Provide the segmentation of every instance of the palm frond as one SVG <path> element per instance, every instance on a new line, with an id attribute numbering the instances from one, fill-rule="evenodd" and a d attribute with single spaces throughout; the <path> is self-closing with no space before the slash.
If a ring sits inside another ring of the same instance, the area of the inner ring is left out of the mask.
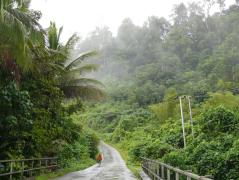
<path id="1" fill-rule="evenodd" d="M 48 63 L 46 64 L 54 70 L 62 74 L 63 73 L 65 73 L 64 67 L 63 69 L 62 66 L 54 63 Z"/>
<path id="2" fill-rule="evenodd" d="M 65 48 L 67 51 L 73 49 L 75 45 L 79 40 L 79 36 L 78 38 L 77 34 L 73 34 L 68 40 L 65 45 Z"/>
<path id="3" fill-rule="evenodd" d="M 97 80 L 89 78 L 83 78 L 67 79 L 67 78 L 63 80 L 61 84 L 63 85 L 61 86 L 89 86 L 93 85 L 94 86 L 98 86 L 99 88 L 103 88 L 104 86 L 104 84 Z"/>
<path id="4" fill-rule="evenodd" d="M 27 11 L 28 10 L 30 6 L 31 0 L 18 0 L 19 2 L 19 6 L 22 11 Z"/>
<path id="5" fill-rule="evenodd" d="M 60 38 L 63 31 L 63 26 L 61 26 L 58 32 L 57 40 L 58 44 L 60 42 Z"/>
<path id="6" fill-rule="evenodd" d="M 98 54 L 98 52 L 96 51 L 92 51 L 84 53 L 83 52 L 80 56 L 79 54 L 79 57 L 73 60 L 67 65 L 66 65 L 65 69 L 66 69 L 68 70 L 73 68 L 74 67 L 75 67 L 81 63 L 87 58 L 92 57 Z"/>
<path id="7" fill-rule="evenodd" d="M 19 66 L 20 67 L 24 70 L 30 69 L 28 68 L 31 67 L 32 61 L 30 49 L 29 44 L 30 38 L 32 42 L 37 40 L 37 39 L 41 40 L 38 42 L 44 42 L 40 24 L 26 12 L 22 11 L 18 7 L 14 9 L 11 3 L 13 3 L 13 1 L 4 1 L 4 3 L 3 4 L 1 0 L 0 17 L 0 31 L 5 32 L 5 44 L 9 45 L 11 46 L 7 47 L 8 50 L 14 58 Z"/>
<path id="8" fill-rule="evenodd" d="M 99 100 L 105 97 L 105 92 L 101 89 L 97 87 L 93 86 L 66 86 L 62 88 L 62 89 L 66 97 L 70 98 L 79 97 L 84 100 Z"/>
<path id="9" fill-rule="evenodd" d="M 50 27 L 48 29 L 48 36 L 49 48 L 53 50 L 58 50 L 58 48 L 60 45 L 58 40 L 60 37 L 60 35 L 58 35 L 57 28 L 56 29 L 56 24 L 54 22 L 50 22 Z"/>
<path id="10" fill-rule="evenodd" d="M 104 90 L 103 92 L 104 85 L 100 82 L 94 79 L 83 77 L 82 78 L 82 74 L 89 72 L 96 71 L 100 66 L 96 64 L 81 64 L 86 58 L 91 57 L 96 55 L 97 53 L 96 51 L 92 51 L 80 54 L 80 56 L 66 64 L 66 61 L 69 59 L 71 51 L 74 47 L 79 39 L 79 38 L 75 33 L 71 36 L 65 45 L 60 45 L 59 40 L 60 42 L 60 36 L 62 32 L 63 28 L 61 27 L 58 32 L 55 23 L 51 23 L 50 27 L 48 31 L 49 50 L 50 50 L 54 57 L 51 58 L 52 66 L 49 66 L 58 73 L 55 78 L 59 84 L 59 88 L 63 91 L 66 97 L 80 97 L 83 99 L 101 99 L 104 95 Z"/>
<path id="11" fill-rule="evenodd" d="M 68 71 L 70 74 L 80 75 L 91 72 L 97 71 L 99 69 L 99 65 L 97 64 L 85 64 L 85 65 L 78 67 L 75 68 Z"/>
<path id="12" fill-rule="evenodd" d="M 26 13 L 21 11 L 18 9 L 12 9 L 8 8 L 10 9 L 5 10 L 11 14 L 11 16 L 12 16 L 24 25 L 24 27 L 28 30 L 29 30 L 30 33 L 38 33 L 40 31 L 44 31 L 41 25 L 33 18 L 32 18 L 30 13 Z"/>

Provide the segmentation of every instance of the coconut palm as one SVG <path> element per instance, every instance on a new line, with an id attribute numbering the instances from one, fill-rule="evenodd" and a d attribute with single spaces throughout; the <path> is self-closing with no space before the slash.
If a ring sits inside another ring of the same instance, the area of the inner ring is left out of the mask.
<path id="1" fill-rule="evenodd" d="M 0 61 L 2 69 L 9 71 L 18 79 L 20 69 L 21 70 L 27 70 L 31 67 L 32 61 L 32 57 L 31 50 L 36 44 L 34 43 L 44 43 L 43 32 L 42 28 L 37 21 L 39 18 L 39 14 L 28 9 L 31 0 L 1 0 L 0 3 L 0 55 L 1 53 Z"/>
<path id="2" fill-rule="evenodd" d="M 80 97 L 83 99 L 97 99 L 101 98 L 104 94 L 102 88 L 103 88 L 103 84 L 96 80 L 91 78 L 86 78 L 85 75 L 90 72 L 98 70 L 98 65 L 94 64 L 85 64 L 84 61 L 89 57 L 95 56 L 98 53 L 94 51 L 82 53 L 74 59 L 71 58 L 71 53 L 76 43 L 79 39 L 77 35 L 74 33 L 64 45 L 60 43 L 60 38 L 63 28 L 61 27 L 58 32 L 55 23 L 51 22 L 50 26 L 48 30 L 48 37 L 49 49 L 57 51 L 53 60 L 55 64 L 59 67 L 61 67 L 59 73 L 56 78 L 58 78 L 59 86 L 67 97 Z"/>

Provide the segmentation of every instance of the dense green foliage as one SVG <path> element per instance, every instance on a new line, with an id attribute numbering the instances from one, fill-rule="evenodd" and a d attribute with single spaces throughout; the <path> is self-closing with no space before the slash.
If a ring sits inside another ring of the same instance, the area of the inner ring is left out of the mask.
<path id="1" fill-rule="evenodd" d="M 139 162 L 141 156 L 160 160 L 183 169 L 190 170 L 201 175 L 211 175 L 216 179 L 238 179 L 239 173 L 238 138 L 239 120 L 238 108 L 239 98 L 238 93 L 239 39 L 239 7 L 237 3 L 225 9 L 224 1 L 215 1 L 211 0 L 198 3 L 180 4 L 175 6 L 172 15 L 172 22 L 164 18 L 149 17 L 141 27 L 134 25 L 130 19 L 125 19 L 118 30 L 118 34 L 115 38 L 107 27 L 103 28 L 97 28 L 81 45 L 82 50 L 94 49 L 102 51 L 101 57 L 96 60 L 104 66 L 95 75 L 107 84 L 108 100 L 100 104 L 89 105 L 89 109 L 82 117 L 89 127 L 102 133 L 107 141 L 116 144 L 119 148 L 128 152 L 129 158 L 129 163 Z M 189 113 L 187 99 L 183 100 L 186 131 L 186 139 L 187 145 L 184 150 L 180 110 L 178 96 L 186 94 L 191 96 L 194 125 L 194 138 L 192 134 L 189 119 Z M 210 13 L 211 5 L 220 7 L 220 12 Z M 91 62 L 96 62 L 93 57 Z"/>
<path id="2" fill-rule="evenodd" d="M 76 50 L 76 45 L 78 38 L 75 34 L 64 44 L 59 41 L 63 28 L 57 29 L 55 23 L 51 23 L 49 28 L 44 31 L 38 22 L 42 14 L 29 9 L 30 0 L 3 0 L 0 4 L 0 150 L 0 159 L 9 159 L 51 156 L 58 156 L 62 167 L 77 167 L 77 163 L 87 161 L 90 165 L 97 152 L 98 140 L 94 133 L 84 127 L 86 123 L 89 127 L 101 133 L 105 139 L 128 153 L 130 164 L 139 162 L 141 156 L 160 160 L 183 169 L 190 170 L 201 175 L 211 175 L 216 179 L 239 179 L 239 137 L 238 133 L 239 125 L 239 91 L 238 87 L 239 83 L 239 10 L 238 1 L 232 6 L 225 8 L 224 1 L 205 0 L 200 3 L 179 4 L 174 7 L 170 20 L 153 16 L 148 18 L 142 26 L 137 26 L 129 19 L 124 20 L 118 30 L 118 34 L 114 37 L 107 27 L 103 28 L 98 28 L 81 43 Z M 187 100 L 183 99 L 185 118 L 185 128 L 187 145 L 184 149 L 178 98 L 182 94 L 191 95 L 194 126 L 194 137 L 190 126 Z M 100 103 L 90 103 L 85 106 L 82 99 L 98 99 L 103 96 L 102 85 L 98 80 L 102 80 L 107 86 L 108 98 Z M 97 80 L 88 77 L 87 73 L 99 69 L 97 64 L 101 64 L 102 68 L 94 74 Z M 219 6 L 220 11 L 212 14 L 210 11 L 213 6 Z M 87 58 L 91 58 L 91 64 L 82 63 Z M 69 100 L 73 97 L 80 97 L 81 99 Z"/>
<path id="3" fill-rule="evenodd" d="M 76 35 L 73 35 L 66 44 L 60 43 L 60 35 L 62 28 L 59 33 L 54 23 L 51 23 L 50 28 L 44 31 L 38 22 L 42 13 L 29 9 L 30 0 L 3 0 L 0 4 L 0 143 L 0 159 L 24 159 L 41 157 L 51 157 L 58 156 L 61 167 L 67 167 L 74 166 L 78 163 L 88 162 L 92 162 L 97 152 L 98 139 L 93 133 L 84 129 L 82 124 L 77 124 L 74 120 L 74 113 L 78 111 L 83 111 L 83 105 L 80 99 L 76 101 L 69 101 L 66 91 L 70 91 L 75 86 L 75 93 L 69 97 L 90 98 L 94 95 L 98 98 L 102 93 L 102 89 L 96 85 L 101 83 L 93 79 L 82 77 L 86 73 L 96 69 L 94 64 L 89 64 L 81 65 L 82 61 L 96 53 L 91 52 L 80 55 L 75 54 L 76 59 L 71 60 L 71 54 L 78 39 Z M 65 84 L 61 83 L 64 79 Z"/>
<path id="4" fill-rule="evenodd" d="M 194 102 L 193 106 L 194 118 L 194 139 L 192 136 L 189 120 L 189 114 L 187 111 L 187 102 L 183 100 L 186 122 L 186 134 L 187 146 L 184 150 L 180 113 L 179 103 L 175 100 L 176 107 L 174 115 L 162 121 L 161 118 L 152 107 L 145 108 L 135 107 L 122 103 L 107 103 L 90 106 L 90 110 L 82 116 L 83 121 L 87 122 L 89 127 L 101 133 L 106 140 L 117 145 L 119 148 L 127 151 L 129 156 L 129 164 L 137 164 L 136 162 L 140 161 L 141 156 L 160 160 L 175 166 L 186 170 L 191 169 L 192 171 L 201 175 L 211 175 L 216 179 L 235 179 L 239 177 L 238 170 L 239 163 L 238 158 L 238 149 L 235 148 L 238 143 L 239 114 L 236 109 L 238 102 L 238 96 L 233 96 L 231 93 L 213 93 L 208 100 L 201 104 Z M 224 100 L 231 96 L 235 99 L 226 105 Z M 160 111 L 163 117 L 167 117 L 167 111 Z M 162 107 L 164 103 L 160 103 L 154 106 Z M 210 103 L 210 108 L 207 107 Z"/>

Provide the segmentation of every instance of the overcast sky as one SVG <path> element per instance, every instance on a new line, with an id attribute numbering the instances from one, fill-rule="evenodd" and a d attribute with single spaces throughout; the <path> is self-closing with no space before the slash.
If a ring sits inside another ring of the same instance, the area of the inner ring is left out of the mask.
<path id="1" fill-rule="evenodd" d="M 193 0 L 32 0 L 31 8 L 36 10 L 40 10 L 43 15 L 40 23 L 45 27 L 49 26 L 50 21 L 55 21 L 58 26 L 64 26 L 63 39 L 65 40 L 72 34 L 76 32 L 82 37 L 86 36 L 89 32 L 93 31 L 97 27 L 108 26 L 113 33 L 116 34 L 117 30 L 123 19 L 127 17 L 131 18 L 134 23 L 141 26 L 148 16 L 154 15 L 159 16 L 169 17 L 172 11 L 173 5 L 178 4 L 181 2 L 187 3 Z M 230 4 L 236 0 L 226 0 Z"/>

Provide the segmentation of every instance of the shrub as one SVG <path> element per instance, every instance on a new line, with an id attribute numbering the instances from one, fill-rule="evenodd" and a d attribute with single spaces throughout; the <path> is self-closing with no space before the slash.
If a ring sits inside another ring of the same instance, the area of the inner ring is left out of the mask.
<path id="1" fill-rule="evenodd" d="M 203 122 L 202 130 L 205 132 L 211 133 L 216 132 L 230 132 L 235 130 L 236 126 L 238 123 L 238 118 L 235 113 L 229 110 L 222 106 L 218 106 L 217 108 L 210 109 L 204 113 L 202 115 L 202 124 Z"/>
<path id="2" fill-rule="evenodd" d="M 132 147 L 129 151 L 129 153 L 133 160 L 138 161 L 139 161 L 141 157 L 147 157 L 147 155 L 146 151 L 145 151 L 148 144 L 150 144 L 150 142 L 144 141 L 140 142 L 139 142 Z"/>
<path id="3" fill-rule="evenodd" d="M 161 140 L 150 141 L 150 140 L 146 142 L 141 142 L 135 145 L 130 151 L 130 153 L 134 160 L 139 160 L 140 157 L 145 157 L 155 159 L 159 159 L 163 157 L 165 155 L 173 150 L 173 147 L 170 145 L 166 143 L 159 141 Z"/>
<path id="4" fill-rule="evenodd" d="M 91 131 L 84 132 L 84 130 L 81 134 L 79 139 L 73 144 L 64 144 L 60 150 L 59 154 L 59 158 L 60 164 L 62 167 L 71 167 L 71 165 L 74 165 L 79 163 L 87 159 L 95 159 L 95 157 L 98 152 L 97 146 L 99 141 L 95 134 L 90 132 Z"/>
<path id="5" fill-rule="evenodd" d="M 27 91 L 23 91 L 19 90 L 14 82 L 12 82 L 5 86 L 0 88 L 0 143 L 1 141 L 0 152 L 1 152 L 0 157 L 1 159 L 10 158 L 9 156 L 16 153 L 20 156 L 24 154 L 32 151 L 34 147 L 29 143 L 32 139 L 30 132 L 31 132 L 33 125 L 33 120 L 31 116 L 31 110 L 33 105 L 30 99 L 30 97 Z"/>
<path id="6" fill-rule="evenodd" d="M 239 176 L 239 140 L 236 140 L 233 145 L 231 149 L 229 149 L 229 150 L 226 154 L 226 165 L 225 167 L 227 171 L 226 178 L 224 179 L 237 179 Z"/>
<path id="7" fill-rule="evenodd" d="M 167 154 L 163 157 L 163 161 L 166 163 L 170 164 L 171 166 L 178 167 L 182 169 L 188 169 L 187 162 L 187 155 L 184 150 L 175 150 L 177 151 L 173 151 Z"/>
<path id="8" fill-rule="evenodd" d="M 220 177 L 223 179 L 221 176 L 221 175 L 227 173 L 223 171 L 224 161 L 225 157 L 222 144 L 220 141 L 209 141 L 211 142 L 202 141 L 198 146 L 193 149 L 193 152 L 188 152 L 189 156 L 188 160 L 189 160 L 192 165 L 197 169 L 197 173 L 199 173 L 201 175 L 213 175 L 216 180 L 219 176 Z"/>

